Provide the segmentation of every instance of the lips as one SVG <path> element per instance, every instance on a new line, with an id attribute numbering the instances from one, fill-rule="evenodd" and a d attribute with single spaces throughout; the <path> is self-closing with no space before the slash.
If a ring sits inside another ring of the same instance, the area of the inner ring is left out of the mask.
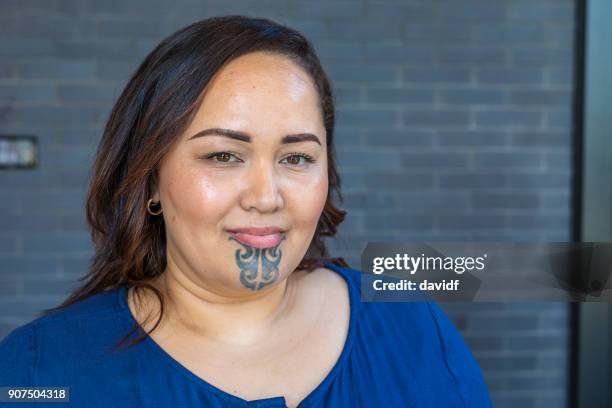
<path id="1" fill-rule="evenodd" d="M 228 230 L 231 236 L 235 238 L 238 241 L 246 245 L 257 248 L 268 248 L 277 246 L 282 240 L 284 231 L 277 227 L 264 227 L 262 228 L 244 228 Z"/>

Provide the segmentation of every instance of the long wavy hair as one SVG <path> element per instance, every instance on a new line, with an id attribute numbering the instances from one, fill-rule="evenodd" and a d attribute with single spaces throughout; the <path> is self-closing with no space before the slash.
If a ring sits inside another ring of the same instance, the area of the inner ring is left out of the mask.
<path id="1" fill-rule="evenodd" d="M 334 202 L 341 202 L 340 181 L 335 162 L 333 145 L 335 116 L 333 95 L 330 82 L 311 43 L 299 32 L 268 19 L 231 15 L 209 18 L 192 24 L 167 37 L 147 56 L 130 79 L 114 106 L 107 121 L 92 170 L 86 202 L 86 216 L 95 251 L 88 270 L 79 288 L 57 307 L 45 310 L 46 314 L 73 304 L 96 294 L 124 286 L 131 287 L 139 300 L 141 291 L 148 288 L 155 294 L 160 303 L 159 317 L 150 331 L 144 332 L 138 322 L 117 345 L 124 344 L 134 331 L 140 332 L 128 345 L 138 344 L 160 324 L 164 311 L 163 294 L 150 283 L 166 269 L 166 237 L 163 217 L 150 217 L 145 207 L 157 182 L 157 166 L 191 121 L 201 103 L 203 91 L 211 79 L 225 64 L 242 55 L 258 51 L 272 52 L 290 59 L 299 65 L 312 78 L 317 90 L 326 131 L 329 186 L 327 199 L 309 247 L 298 268 L 311 271 L 327 262 L 349 267 L 344 259 L 330 257 L 322 237 L 335 235 L 347 212 L 337 208 Z"/>

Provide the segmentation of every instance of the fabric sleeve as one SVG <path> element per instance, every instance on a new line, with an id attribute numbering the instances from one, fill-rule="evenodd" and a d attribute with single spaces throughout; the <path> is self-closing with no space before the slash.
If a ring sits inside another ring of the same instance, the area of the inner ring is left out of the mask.
<path id="1" fill-rule="evenodd" d="M 486 384 L 484 380 L 480 369 L 477 363 L 460 333 L 438 305 L 428 300 L 427 304 L 437 327 L 443 354 L 447 367 L 455 381 L 466 407 L 492 407 L 492 405 Z"/>
<path id="2" fill-rule="evenodd" d="M 34 327 L 31 325 L 25 325 L 14 330 L 0 342 L 0 387 L 5 386 L 34 386 L 33 379 L 33 374 L 36 357 L 36 345 Z"/>

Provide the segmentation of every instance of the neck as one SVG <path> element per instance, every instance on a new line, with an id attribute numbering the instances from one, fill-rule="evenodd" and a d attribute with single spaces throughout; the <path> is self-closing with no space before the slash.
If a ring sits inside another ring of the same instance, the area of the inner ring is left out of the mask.
<path id="1" fill-rule="evenodd" d="M 251 346 L 268 341 L 270 334 L 291 312 L 296 295 L 297 283 L 297 272 L 292 273 L 289 277 L 268 288 L 238 297 L 220 294 L 206 288 L 191 279 L 173 264 L 169 262 L 166 270 L 154 284 L 163 294 L 165 303 L 163 318 L 159 329 L 166 325 L 171 326 L 173 331 L 184 331 L 201 339 L 214 342 L 234 345 Z"/>

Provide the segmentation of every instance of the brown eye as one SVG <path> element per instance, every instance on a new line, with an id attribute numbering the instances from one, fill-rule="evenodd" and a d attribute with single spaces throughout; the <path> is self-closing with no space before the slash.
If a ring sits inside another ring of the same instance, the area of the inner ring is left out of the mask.
<path id="1" fill-rule="evenodd" d="M 233 154 L 228 152 L 214 152 L 204 156 L 204 158 L 213 162 L 227 164 L 240 161 L 240 159 Z"/>
<path id="2" fill-rule="evenodd" d="M 300 164 L 301 157 L 296 155 L 292 155 L 294 156 L 291 156 L 287 159 L 289 164 L 297 165 Z"/>
<path id="3" fill-rule="evenodd" d="M 314 159 L 309 155 L 302 153 L 293 153 L 295 154 L 291 154 L 284 159 L 286 163 L 292 166 L 303 167 L 304 167 L 311 163 L 314 163 Z"/>
<path id="4" fill-rule="evenodd" d="M 216 157 L 217 157 L 218 161 L 223 162 L 229 162 L 231 156 L 229 153 L 221 152 L 222 153 L 218 153 Z"/>

